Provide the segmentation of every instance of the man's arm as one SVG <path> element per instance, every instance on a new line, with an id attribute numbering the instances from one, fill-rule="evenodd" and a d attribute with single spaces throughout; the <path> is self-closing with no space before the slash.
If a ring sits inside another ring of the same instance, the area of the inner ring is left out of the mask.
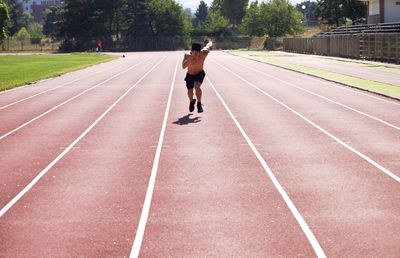
<path id="1" fill-rule="evenodd" d="M 184 57 L 182 64 L 182 68 L 184 69 L 188 67 L 188 62 L 191 56 L 190 54 L 185 54 Z"/>
<path id="2" fill-rule="evenodd" d="M 212 48 L 212 41 L 209 41 L 206 45 L 201 51 L 203 57 L 206 58 L 208 54 Z"/>
<path id="3" fill-rule="evenodd" d="M 213 45 L 212 41 L 209 41 L 206 45 L 201 51 L 202 52 L 207 52 L 207 53 L 211 50 Z"/>

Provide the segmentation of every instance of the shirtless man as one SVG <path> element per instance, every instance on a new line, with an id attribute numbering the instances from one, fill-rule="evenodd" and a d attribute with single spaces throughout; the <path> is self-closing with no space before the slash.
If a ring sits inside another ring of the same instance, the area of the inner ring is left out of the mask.
<path id="1" fill-rule="evenodd" d="M 203 110 L 201 102 L 202 92 L 201 88 L 200 88 L 205 76 L 205 73 L 203 69 L 204 62 L 209 52 L 212 48 L 212 43 L 210 40 L 202 50 L 200 44 L 196 43 L 192 44 L 192 50 L 189 54 L 185 54 L 182 64 L 183 69 L 187 68 L 188 70 L 185 79 L 188 92 L 187 94 L 190 102 L 189 107 L 189 111 L 193 112 L 195 107 L 196 99 L 194 99 L 194 88 L 197 101 L 197 109 L 200 114 Z"/>

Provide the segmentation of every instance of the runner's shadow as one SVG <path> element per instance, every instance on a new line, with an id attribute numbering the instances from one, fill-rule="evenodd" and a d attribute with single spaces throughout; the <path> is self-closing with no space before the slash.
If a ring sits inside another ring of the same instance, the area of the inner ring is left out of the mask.
<path id="1" fill-rule="evenodd" d="M 197 117 L 191 118 L 189 117 L 193 114 L 189 114 L 187 115 L 182 117 L 177 120 L 178 121 L 173 122 L 173 124 L 182 125 L 188 125 L 188 124 L 201 122 L 200 118 L 202 117 Z"/>

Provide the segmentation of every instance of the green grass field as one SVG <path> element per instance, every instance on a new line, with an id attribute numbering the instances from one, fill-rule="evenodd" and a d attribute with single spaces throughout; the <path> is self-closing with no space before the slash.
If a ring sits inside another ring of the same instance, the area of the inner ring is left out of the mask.
<path id="1" fill-rule="evenodd" d="M 302 65 L 292 63 L 273 60 L 269 57 L 278 57 L 280 56 L 297 58 L 295 56 L 283 53 L 279 53 L 263 51 L 256 52 L 248 51 L 230 51 L 230 53 L 236 55 L 252 59 L 269 64 L 283 68 L 311 75 L 332 81 L 343 84 L 353 87 L 362 89 L 398 99 L 400 99 L 400 87 L 389 84 L 373 81 L 365 79 L 342 74 L 337 73 Z M 394 68 L 385 67 L 384 65 L 380 67 L 374 67 L 374 69 L 389 70 L 393 72 Z M 369 66 L 365 64 L 354 63 L 354 65 L 365 66 Z"/>
<path id="2" fill-rule="evenodd" d="M 116 57 L 102 54 L 78 53 L 74 53 L 72 54 L 44 54 L 22 55 L 8 55 L 0 56 L 0 91 L 13 88 L 18 86 L 23 85 L 43 79 L 57 76 L 69 72 L 77 70 L 96 64 L 106 62 L 117 58 Z"/>

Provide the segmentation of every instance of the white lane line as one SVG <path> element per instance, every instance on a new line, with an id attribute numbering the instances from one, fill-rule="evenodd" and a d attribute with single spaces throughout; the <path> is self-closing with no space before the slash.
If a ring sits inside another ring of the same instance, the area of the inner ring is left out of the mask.
<path id="1" fill-rule="evenodd" d="M 19 100 L 11 103 L 4 106 L 0 107 L 0 110 L 4 109 L 9 107 L 27 100 L 52 91 L 62 87 L 87 78 L 106 71 L 113 69 L 121 64 L 119 64 L 118 62 L 118 64 L 108 68 L 94 73 L 84 77 L 76 79 L 72 81 L 62 84 L 59 86 L 43 91 L 33 95 Z"/>
<path id="2" fill-rule="evenodd" d="M 300 72 L 285 68 L 266 63 L 262 63 L 273 67 L 278 69 L 282 69 L 288 71 L 293 72 L 307 79 L 309 79 L 315 81 L 319 83 L 322 83 L 330 87 L 334 87 L 339 89 L 348 91 L 371 98 L 388 103 L 400 106 L 400 103 L 398 102 L 391 101 L 381 97 L 378 97 L 373 95 L 372 96 L 373 92 L 368 93 L 364 93 L 362 89 L 354 89 L 354 87 L 350 86 L 340 86 L 335 82 L 327 81 L 322 78 L 315 78 L 315 76 L 304 74 Z M 243 58 L 247 61 L 254 61 L 258 63 L 261 63 L 254 60 L 242 57 Z M 234 61 L 232 61 L 235 63 L 243 65 Z"/>
<path id="3" fill-rule="evenodd" d="M 277 99 L 264 91 L 252 83 L 248 81 L 242 77 L 238 75 L 229 69 L 224 67 L 224 66 L 217 64 L 218 65 L 237 77 L 249 85 L 270 98 L 295 114 L 331 138 L 352 152 L 359 156 L 366 161 L 374 166 L 387 175 L 391 177 L 398 182 L 400 182 L 400 177 L 398 176 L 375 161 L 344 142 L 330 133 L 313 122 L 287 105 Z"/>
<path id="4" fill-rule="evenodd" d="M 147 59 L 125 70 L 120 72 L 104 81 L 100 83 L 95 85 L 92 87 L 85 90 L 79 94 L 71 98 L 52 108 L 38 116 L 32 119 L 18 127 L 1 136 L 0 135 L 0 140 L 2 140 L 8 136 L 28 125 L 44 116 L 58 108 L 75 99 L 88 92 L 89 91 L 94 89 L 105 83 L 122 74 L 149 60 L 150 58 Z"/>
<path id="5" fill-rule="evenodd" d="M 265 160 L 264 159 L 246 133 L 225 102 L 211 81 L 206 77 L 207 80 L 210 84 L 218 97 L 233 120 L 253 152 L 256 156 L 259 161 L 267 174 L 282 197 L 302 229 L 313 248 L 315 253 L 319 257 L 326 257 L 324 252 L 319 243 L 302 216 L 293 203 L 290 198 L 277 179 Z"/>
<path id="6" fill-rule="evenodd" d="M 293 88 L 295 88 L 313 95 L 323 99 L 327 101 L 343 107 L 347 109 L 367 117 L 384 124 L 395 129 L 400 130 L 400 127 L 392 124 L 383 120 L 363 112 L 331 99 L 313 92 L 309 90 L 303 88 L 295 84 L 288 82 L 276 77 L 248 66 L 235 62 L 233 63 L 235 63 L 243 67 L 243 66 L 251 70 L 255 71 L 264 75 L 268 77 L 283 83 Z"/>
<path id="7" fill-rule="evenodd" d="M 177 58 L 174 74 L 169 95 L 166 109 L 158 143 L 156 151 L 150 178 L 142 211 L 131 252 L 130 254 L 130 258 L 134 258 L 138 257 L 143 239 L 144 233 L 148 218 L 151 203 L 154 190 L 155 183 L 161 152 L 164 138 L 171 102 L 176 76 L 179 58 Z"/>
<path id="8" fill-rule="evenodd" d="M 145 74 L 119 98 L 101 115 L 73 142 L 58 156 L 44 169 L 16 196 L 6 205 L 0 210 L 0 218 L 17 202 L 45 175 L 54 166 L 72 149 L 73 149 L 76 144 L 83 138 L 103 119 L 122 99 L 134 88 L 156 67 L 165 59 L 165 57 L 156 64 Z"/>

